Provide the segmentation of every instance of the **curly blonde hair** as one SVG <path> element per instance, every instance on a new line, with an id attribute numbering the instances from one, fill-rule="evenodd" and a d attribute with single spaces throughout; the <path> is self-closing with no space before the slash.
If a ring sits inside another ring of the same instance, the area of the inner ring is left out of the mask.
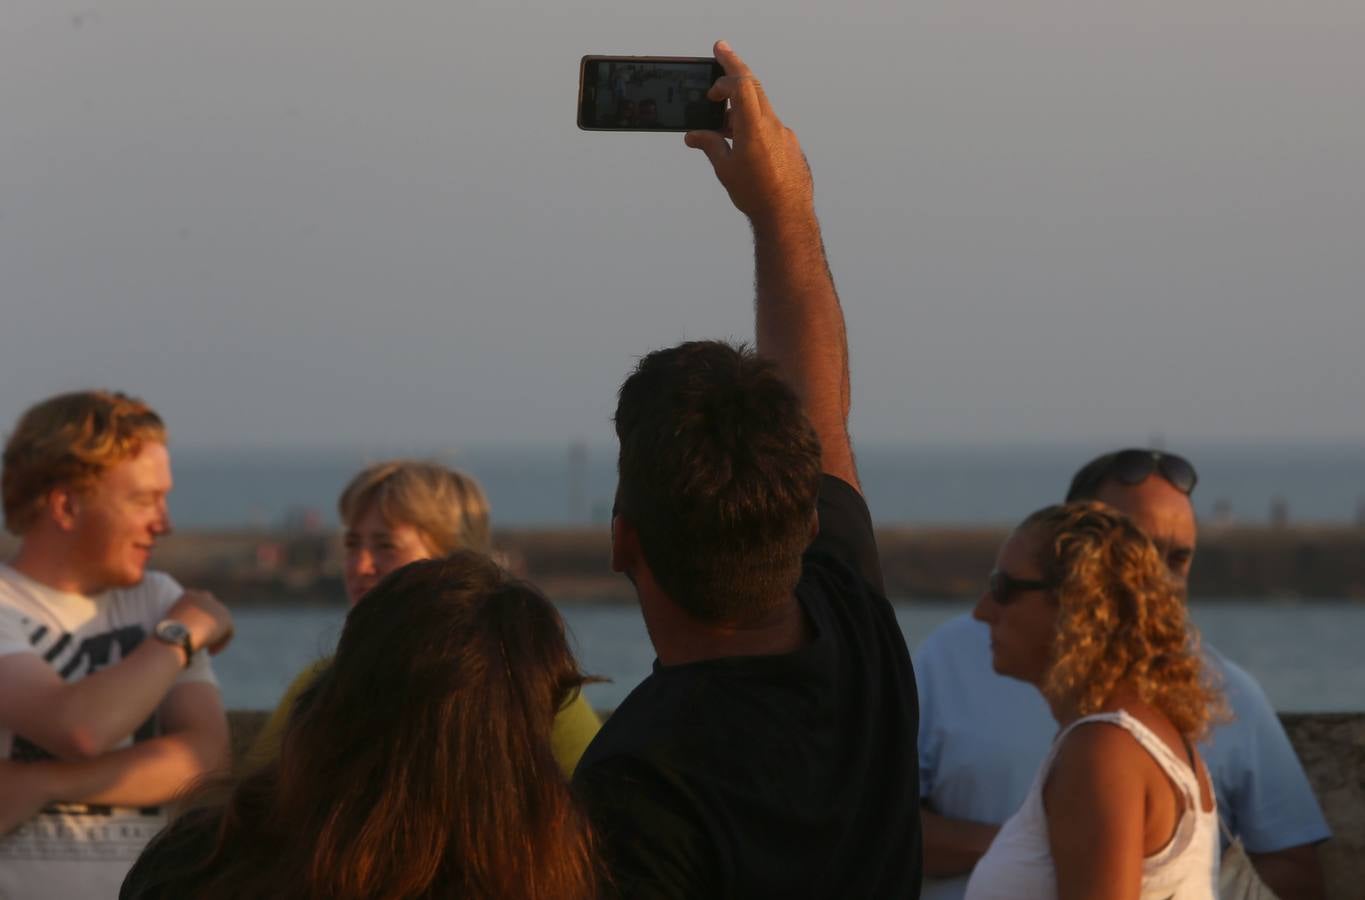
<path id="1" fill-rule="evenodd" d="M 1202 662 L 1197 631 L 1187 616 L 1184 587 L 1172 576 L 1155 545 L 1130 519 L 1102 503 L 1075 502 L 1045 508 L 1029 516 L 1019 528 L 1041 536 L 1039 560 L 1045 581 L 1051 582 L 1058 607 L 1057 629 L 1052 658 L 1041 688 L 1048 700 L 1067 699 L 1082 716 L 1098 711 L 1122 681 L 1134 686 L 1142 700 L 1160 710 L 1187 739 L 1199 739 L 1223 712 L 1222 696 Z"/>

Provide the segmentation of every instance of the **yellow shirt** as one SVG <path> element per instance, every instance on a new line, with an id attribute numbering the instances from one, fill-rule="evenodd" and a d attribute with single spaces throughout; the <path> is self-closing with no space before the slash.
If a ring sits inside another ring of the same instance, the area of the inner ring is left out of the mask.
<path id="1" fill-rule="evenodd" d="M 557 715 L 553 724 L 551 739 L 554 756 L 566 776 L 571 776 L 579 760 L 601 727 L 601 720 L 580 691 Z M 296 699 L 331 661 L 327 656 L 301 672 L 287 688 L 281 701 L 257 736 L 246 756 L 244 763 L 245 771 L 252 771 L 278 757 L 285 725 Z"/>

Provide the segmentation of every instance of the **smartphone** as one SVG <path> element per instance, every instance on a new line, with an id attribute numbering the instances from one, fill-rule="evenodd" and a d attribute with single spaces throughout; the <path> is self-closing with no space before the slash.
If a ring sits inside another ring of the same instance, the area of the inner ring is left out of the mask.
<path id="1" fill-rule="evenodd" d="M 720 130 L 724 127 L 725 103 L 707 100 L 706 93 L 724 71 L 715 59 L 706 57 L 616 56 L 588 55 L 581 60 L 577 125 L 580 129 L 600 131 L 663 131 Z"/>

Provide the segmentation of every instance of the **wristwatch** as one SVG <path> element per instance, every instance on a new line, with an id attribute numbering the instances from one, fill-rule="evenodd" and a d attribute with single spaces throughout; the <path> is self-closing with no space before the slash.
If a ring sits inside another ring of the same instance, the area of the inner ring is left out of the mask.
<path id="1" fill-rule="evenodd" d="M 194 650 L 193 649 L 190 631 L 185 624 L 175 619 L 163 619 L 154 626 L 153 635 L 162 642 L 183 649 L 185 656 L 185 668 L 189 667 Z"/>

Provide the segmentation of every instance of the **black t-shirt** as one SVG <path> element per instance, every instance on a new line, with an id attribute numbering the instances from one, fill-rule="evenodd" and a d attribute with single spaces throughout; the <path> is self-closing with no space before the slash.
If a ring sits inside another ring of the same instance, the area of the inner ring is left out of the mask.
<path id="1" fill-rule="evenodd" d="M 819 494 L 819 536 L 805 554 L 797 595 L 816 635 L 810 643 L 787 655 L 719 659 L 668 667 L 659 664 L 610 717 L 579 763 L 573 781 L 595 824 L 620 897 L 632 898 L 918 898 L 921 878 L 917 746 L 918 702 L 909 654 L 883 589 L 870 516 L 863 498 L 844 481 L 825 475 Z"/>

